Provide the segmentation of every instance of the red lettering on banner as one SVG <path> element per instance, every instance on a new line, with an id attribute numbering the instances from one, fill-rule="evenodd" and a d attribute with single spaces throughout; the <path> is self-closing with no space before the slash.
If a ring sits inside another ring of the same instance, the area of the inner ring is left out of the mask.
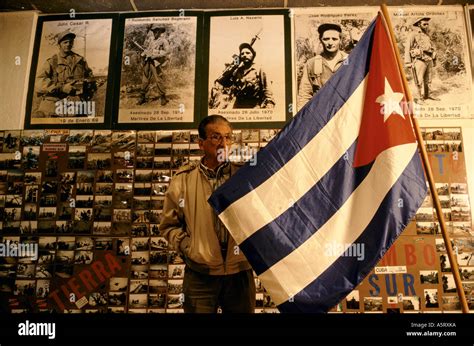
<path id="1" fill-rule="evenodd" d="M 64 301 L 71 303 L 70 298 L 70 293 L 69 288 L 74 294 L 76 299 L 72 303 L 84 296 L 93 292 L 96 287 L 105 282 L 107 278 L 109 278 L 117 272 L 122 269 L 121 265 L 113 255 L 107 252 L 104 259 L 105 265 L 101 260 L 97 260 L 91 264 L 92 271 L 88 269 L 84 269 L 76 275 L 68 280 L 66 283 L 61 285 L 60 287 L 49 294 L 49 298 L 52 298 L 59 308 L 63 311 L 66 307 Z M 62 291 L 63 294 L 62 298 L 57 294 Z M 61 298 L 65 300 L 62 301 Z"/>
<path id="2" fill-rule="evenodd" d="M 388 251 L 387 251 L 378 265 L 380 266 L 384 266 L 397 265 L 397 255 L 395 249 L 396 245 L 394 243 L 394 245 L 390 247 Z"/>
<path id="3" fill-rule="evenodd" d="M 405 249 L 406 265 L 412 265 L 416 264 L 416 261 L 415 246 L 411 244 L 405 244 Z"/>
<path id="4" fill-rule="evenodd" d="M 71 289 L 76 296 L 76 300 L 80 298 L 86 294 L 82 292 L 78 289 L 82 288 L 77 284 L 77 282 L 76 278 L 72 277 L 68 282 L 68 284 Z"/>
<path id="5" fill-rule="evenodd" d="M 436 257 L 436 253 L 435 249 L 432 245 L 428 245 L 428 244 L 424 246 L 423 251 L 424 260 L 427 265 L 431 266 L 435 265 Z"/>
<path id="6" fill-rule="evenodd" d="M 116 259 L 116 257 L 110 254 L 106 254 L 105 257 L 107 263 L 109 267 L 109 271 L 111 272 L 111 275 L 115 274 L 115 272 L 120 270 L 122 269 L 119 263 Z M 113 270 L 113 269 L 117 269 L 118 270 Z"/>
<path id="7" fill-rule="evenodd" d="M 85 269 L 78 274 L 78 275 L 84 285 L 88 291 L 92 291 L 94 288 L 98 286 L 98 285 L 94 280 L 91 273 L 86 269 Z"/>
<path id="8" fill-rule="evenodd" d="M 110 277 L 110 274 L 106 272 L 105 268 L 102 262 L 97 261 L 93 263 L 92 263 L 91 267 L 98 278 L 102 283 L 104 281 L 107 280 L 105 279 Z"/>

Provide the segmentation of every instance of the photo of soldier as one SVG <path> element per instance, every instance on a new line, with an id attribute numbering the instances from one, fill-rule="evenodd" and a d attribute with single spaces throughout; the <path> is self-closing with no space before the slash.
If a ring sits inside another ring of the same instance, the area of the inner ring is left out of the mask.
<path id="1" fill-rule="evenodd" d="M 301 107 L 309 101 L 339 68 L 343 64 L 347 57 L 347 53 L 341 50 L 341 42 L 342 29 L 340 25 L 333 23 L 323 23 L 317 29 L 319 38 L 323 51 L 315 56 L 309 59 L 304 66 L 302 75 L 298 91 L 298 106 Z"/>
<path id="2" fill-rule="evenodd" d="M 210 24 L 205 43 L 209 47 L 206 55 L 207 73 L 207 115 L 217 112 L 231 122 L 267 122 L 284 121 L 291 112 L 290 99 L 290 92 L 285 86 L 289 81 L 290 62 L 290 50 L 285 38 L 290 28 L 287 12 L 269 10 L 263 11 L 257 15 L 251 15 L 243 11 L 230 11 L 228 15 L 218 15 L 210 14 L 208 19 Z"/>
<path id="3" fill-rule="evenodd" d="M 414 99 L 415 102 L 419 104 L 423 104 L 425 99 L 429 99 L 439 101 L 439 99 L 433 96 L 430 89 L 431 87 L 432 76 L 434 72 L 434 67 L 436 66 L 437 56 L 436 50 L 429 34 L 429 23 L 431 19 L 430 17 L 421 17 L 414 20 L 412 25 L 414 29 L 407 39 L 405 49 L 405 65 L 411 70 L 414 81 L 416 85 L 416 93 Z"/>
<path id="4" fill-rule="evenodd" d="M 199 21 L 198 16 L 192 15 L 184 17 L 170 16 L 136 17 L 131 14 L 125 16 L 122 43 L 120 71 L 120 89 L 119 93 L 117 123 L 124 124 L 174 122 L 190 122 L 194 121 L 197 29 Z"/>
<path id="5" fill-rule="evenodd" d="M 39 49 L 35 52 L 36 66 L 32 71 L 32 80 L 33 86 L 30 90 L 29 113 L 27 113 L 27 125 L 54 124 L 102 124 L 104 120 L 112 27 L 112 19 L 67 20 L 50 20 L 45 16 L 38 25 L 40 33 L 37 38 Z"/>
<path id="6" fill-rule="evenodd" d="M 370 6 L 364 7 L 354 7 L 350 9 L 324 8 L 306 8 L 294 9 L 293 55 L 295 60 L 294 81 L 295 92 L 294 96 L 296 104 L 294 115 L 306 104 L 343 65 L 351 65 L 349 55 L 356 46 L 365 31 L 377 14 L 377 8 Z"/>
<path id="7" fill-rule="evenodd" d="M 461 6 L 443 6 L 410 6 L 392 7 L 390 11 L 393 22 L 393 28 L 399 52 L 403 62 L 404 71 L 413 97 L 415 114 L 420 118 L 472 118 L 472 82 L 471 65 L 469 59 L 469 50 L 467 30 L 464 11 Z M 442 145 L 435 151 L 443 151 Z"/>
<path id="8" fill-rule="evenodd" d="M 41 99 L 36 115 L 44 117 L 51 116 L 57 116 L 56 112 L 57 102 L 66 99 L 69 101 L 88 101 L 92 99 L 94 93 L 97 89 L 97 85 L 93 78 L 93 74 L 87 63 L 86 59 L 72 50 L 76 36 L 74 32 L 66 30 L 57 34 L 58 53 L 49 58 L 40 70 L 37 79 L 37 92 Z M 88 116 L 84 112 L 75 116 Z"/>
<path id="9" fill-rule="evenodd" d="M 169 101 L 166 96 L 166 90 L 163 78 L 169 59 L 170 51 L 170 44 L 163 34 L 167 31 L 164 27 L 154 24 L 149 30 L 154 34 L 146 38 L 143 47 L 134 41 L 131 41 L 142 51 L 140 55 L 141 59 L 142 73 L 142 85 L 138 102 L 137 100 L 137 105 L 141 105 L 148 102 L 147 97 L 146 97 L 150 84 L 154 83 L 157 91 L 161 106 L 166 105 Z"/>
<path id="10" fill-rule="evenodd" d="M 212 88 L 209 103 L 209 107 L 213 109 L 220 108 L 273 108 L 275 105 L 272 92 L 268 84 L 266 74 L 261 67 L 257 66 L 254 62 L 257 54 L 253 47 L 254 42 L 258 37 L 258 33 L 250 43 L 243 43 L 239 45 L 239 55 L 234 57 L 233 63 L 227 65 L 221 76 L 215 80 L 214 88 Z"/>

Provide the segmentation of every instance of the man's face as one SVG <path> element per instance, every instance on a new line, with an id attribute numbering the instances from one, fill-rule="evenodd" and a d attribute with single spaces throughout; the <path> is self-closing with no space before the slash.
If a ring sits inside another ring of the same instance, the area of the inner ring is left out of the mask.
<path id="1" fill-rule="evenodd" d="M 339 50 L 340 42 L 340 34 L 338 31 L 334 30 L 326 30 L 321 37 L 320 40 L 322 42 L 324 50 L 331 53 L 337 52 Z"/>
<path id="2" fill-rule="evenodd" d="M 251 50 L 247 48 L 243 48 L 240 53 L 240 58 L 241 60 L 244 64 L 252 62 L 254 58 L 254 56 Z"/>
<path id="3" fill-rule="evenodd" d="M 429 26 L 429 22 L 425 20 L 422 20 L 419 25 L 422 31 L 426 33 L 427 31 L 428 33 Z"/>
<path id="4" fill-rule="evenodd" d="M 206 157 L 211 160 L 226 157 L 222 153 L 229 150 L 232 143 L 232 129 L 226 122 L 222 121 L 217 121 L 219 122 L 208 124 L 206 127 L 206 139 L 199 139 L 198 143 L 201 150 L 204 150 L 205 156 Z"/>
<path id="5" fill-rule="evenodd" d="M 66 53 L 70 53 L 73 47 L 74 43 L 74 39 L 72 38 L 66 38 L 59 43 L 60 49 L 62 52 Z"/>

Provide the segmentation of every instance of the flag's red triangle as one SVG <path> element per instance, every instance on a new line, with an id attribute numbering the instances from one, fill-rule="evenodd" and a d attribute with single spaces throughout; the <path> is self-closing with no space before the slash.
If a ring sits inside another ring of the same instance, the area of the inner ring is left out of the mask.
<path id="1" fill-rule="evenodd" d="M 416 141 L 414 135 L 410 119 L 410 110 L 404 90 L 401 76 L 389 35 L 380 13 L 377 18 L 373 41 L 373 46 L 371 54 L 366 93 L 360 130 L 355 154 L 354 167 L 364 166 L 374 161 L 380 153 L 391 147 Z"/>

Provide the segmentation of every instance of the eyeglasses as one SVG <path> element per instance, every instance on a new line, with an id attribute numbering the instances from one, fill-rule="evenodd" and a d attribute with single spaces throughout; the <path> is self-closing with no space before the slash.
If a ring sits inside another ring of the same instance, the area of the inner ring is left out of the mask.
<path id="1" fill-rule="evenodd" d="M 223 135 L 216 133 L 214 133 L 207 138 L 210 139 L 213 144 L 217 144 L 221 143 L 222 140 L 225 139 L 225 142 L 230 143 L 234 141 L 234 135 L 232 134 L 227 134 L 223 136 Z"/>

